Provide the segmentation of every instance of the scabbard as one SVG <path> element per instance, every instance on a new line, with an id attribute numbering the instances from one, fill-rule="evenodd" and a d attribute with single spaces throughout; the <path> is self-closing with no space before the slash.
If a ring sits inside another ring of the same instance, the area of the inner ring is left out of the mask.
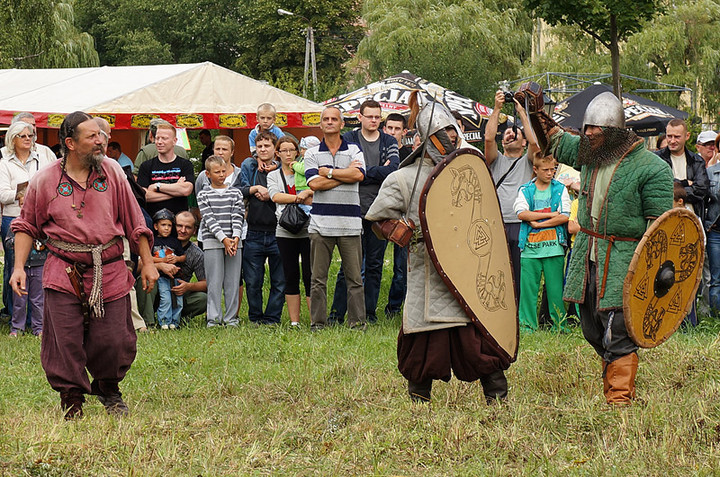
<path id="1" fill-rule="evenodd" d="M 80 302 L 83 315 L 83 323 L 86 331 L 88 329 L 90 320 L 90 309 L 82 280 L 82 273 L 78 272 L 77 264 L 73 264 L 65 269 L 76 296 Z"/>

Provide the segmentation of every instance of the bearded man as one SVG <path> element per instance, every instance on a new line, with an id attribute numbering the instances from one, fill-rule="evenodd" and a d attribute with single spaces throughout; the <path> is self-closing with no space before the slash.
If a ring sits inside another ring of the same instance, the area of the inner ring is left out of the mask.
<path id="1" fill-rule="evenodd" d="M 507 397 L 507 381 L 503 372 L 510 366 L 510 360 L 495 349 L 478 323 L 470 319 L 443 281 L 432 263 L 421 232 L 416 229 L 416 244 L 409 249 L 407 288 L 402 325 L 398 339 L 398 368 L 408 382 L 408 392 L 414 402 L 430 402 L 433 380 L 449 381 L 452 372 L 458 379 L 470 382 L 480 379 L 487 403 Z M 440 104 L 427 104 L 419 113 L 416 127 L 428 145 L 422 144 L 400 164 L 400 168 L 386 178 L 366 215 L 366 220 L 375 221 L 405 217 L 419 225 L 420 191 L 436 165 L 458 147 L 459 136 L 455 120 L 451 113 Z M 516 319 L 513 315 L 507 319 Z"/>
<path id="2" fill-rule="evenodd" d="M 564 292 L 564 300 L 579 304 L 581 326 L 584 336 L 602 359 L 605 399 L 610 404 L 630 404 L 635 395 L 635 378 L 638 366 L 637 346 L 628 335 L 623 314 L 623 284 L 635 249 L 650 222 L 673 206 L 673 178 L 671 169 L 662 159 L 646 149 L 642 139 L 626 128 L 622 104 L 612 93 L 604 92 L 591 101 L 585 113 L 582 134 L 578 135 L 563 130 L 542 111 L 533 113 L 531 121 L 540 145 L 560 162 L 581 169 L 581 188 L 579 196 L 578 219 L 581 228 L 575 240 Z"/>
<path id="3" fill-rule="evenodd" d="M 104 161 L 103 138 L 98 124 L 84 112 L 73 112 L 64 119 L 59 132 L 64 158 L 39 171 L 30 182 L 21 214 L 11 225 L 15 238 L 15 263 L 10 282 L 15 293 L 26 294 L 24 265 L 34 240 L 47 237 L 48 255 L 43 275 L 44 301 L 44 324 L 41 348 L 41 362 L 51 387 L 60 393 L 61 405 L 67 419 L 82 417 L 83 394 L 95 394 L 110 414 L 121 416 L 129 412 L 121 396 L 119 385 L 134 360 L 136 352 L 136 337 L 131 318 L 129 291 L 133 288 L 133 277 L 123 261 L 123 236 L 127 237 L 132 251 L 142 258 L 141 276 L 144 289 L 151 290 L 158 277 L 151 255 L 152 233 L 145 225 L 145 220 L 120 165 L 115 160 Z M 94 378 L 90 383 L 87 372 Z"/>

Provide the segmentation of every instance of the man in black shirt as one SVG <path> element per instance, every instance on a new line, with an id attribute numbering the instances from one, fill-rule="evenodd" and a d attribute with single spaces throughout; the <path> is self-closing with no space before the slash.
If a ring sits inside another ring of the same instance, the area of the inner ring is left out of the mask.
<path id="1" fill-rule="evenodd" d="M 142 163 L 139 170 L 137 180 L 138 184 L 145 189 L 148 213 L 152 216 L 161 209 L 166 208 L 176 214 L 182 211 L 188 210 L 188 197 L 193 191 L 195 179 L 193 166 L 189 160 L 178 157 L 173 150 L 177 140 L 175 128 L 168 123 L 159 124 L 154 141 L 158 151 L 158 156 Z"/>

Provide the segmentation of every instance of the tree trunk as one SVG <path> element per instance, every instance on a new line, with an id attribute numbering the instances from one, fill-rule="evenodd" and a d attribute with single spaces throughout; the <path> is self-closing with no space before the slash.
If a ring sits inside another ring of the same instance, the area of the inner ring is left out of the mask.
<path id="1" fill-rule="evenodd" d="M 617 19 L 615 14 L 610 14 L 610 49 L 611 57 L 612 77 L 613 93 L 622 101 L 620 77 L 620 58 L 617 25 Z"/>

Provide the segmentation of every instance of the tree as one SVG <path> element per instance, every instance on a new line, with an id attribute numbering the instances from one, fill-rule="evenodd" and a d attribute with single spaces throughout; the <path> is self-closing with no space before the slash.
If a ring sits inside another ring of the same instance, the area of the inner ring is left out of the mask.
<path id="1" fill-rule="evenodd" d="M 235 1 L 189 0 L 179 0 L 160 2 L 153 0 L 77 0 L 78 21 L 95 39 L 101 63 L 107 65 L 159 64 L 210 61 L 226 67 L 230 66 L 236 57 L 235 40 L 239 32 L 242 4 Z"/>
<path id="2" fill-rule="evenodd" d="M 0 67 L 11 68 L 47 68 L 93 66 L 98 65 L 98 56 L 91 36 L 78 30 L 75 26 L 73 0 L 38 0 L 28 3 L 4 0 L 0 0 L 0 24 L 4 26 L 0 42 Z"/>
<path id="3" fill-rule="evenodd" d="M 499 81 L 516 75 L 522 63 L 530 58 L 531 21 L 523 11 L 507 4 L 500 5 L 471 0 L 368 0 L 364 3 L 363 18 L 367 23 L 368 35 L 360 42 L 357 58 L 353 65 L 362 84 L 408 70 L 415 74 L 478 100 L 491 101 Z"/>
<path id="4" fill-rule="evenodd" d="M 582 31 L 596 40 L 610 51 L 614 93 L 619 97 L 621 93 L 620 86 L 620 42 L 626 40 L 632 35 L 640 30 L 644 22 L 658 15 L 661 10 L 662 0 L 639 0 L 633 1 L 619 0 L 524 0 L 526 6 L 534 11 L 536 15 L 544 19 L 551 25 L 565 24 L 576 24 Z"/>
<path id="5" fill-rule="evenodd" d="M 183 63 L 210 61 L 295 93 L 302 92 L 305 47 L 304 34 L 306 23 L 299 17 L 280 17 L 277 8 L 283 8 L 308 18 L 315 29 L 319 89 L 329 91 L 328 97 L 338 90 L 338 83 L 344 83 L 343 63 L 349 59 L 362 35 L 362 29 L 359 25 L 359 8 L 356 3 L 337 0 L 318 0 L 311 2 L 296 0 L 179 0 L 160 2 L 153 0 L 78 0 L 80 23 L 96 39 L 102 64 L 113 65 Z"/>
<path id="6" fill-rule="evenodd" d="M 695 106 L 698 113 L 711 123 L 720 121 L 720 6 L 716 0 L 679 0 L 666 12 L 649 21 L 643 30 L 631 36 L 621 47 L 621 70 L 628 75 L 654 81 L 690 87 L 696 93 Z M 539 57 L 523 68 L 522 75 L 530 75 L 550 71 L 585 73 L 596 73 L 608 71 L 610 67 L 610 57 L 595 39 L 583 33 L 577 25 L 561 26 L 552 29 L 553 44 Z M 686 108 L 691 98 L 681 96 L 675 92 L 644 92 L 640 94 L 673 107 Z M 623 90 L 648 86 L 625 78 L 623 82 Z"/>
<path id="7" fill-rule="evenodd" d="M 682 0 L 673 2 L 667 13 L 656 18 L 642 31 L 631 38 L 624 49 L 630 74 L 637 74 L 646 71 L 653 80 L 690 87 L 697 93 L 696 104 L 704 115 L 711 117 L 711 122 L 717 123 L 720 118 L 720 3 L 715 0 Z M 665 100 L 674 107 L 676 99 L 670 97 Z"/>
<path id="8" fill-rule="evenodd" d="M 316 59 L 318 76 L 319 98 L 328 98 L 340 92 L 346 80 L 343 64 L 351 58 L 363 36 L 363 29 L 360 24 L 360 9 L 358 1 L 323 0 L 308 2 L 300 0 L 255 0 L 252 7 L 244 12 L 243 33 L 237 41 L 238 57 L 235 65 L 238 70 L 256 78 L 267 80 L 274 85 L 295 93 L 302 92 L 305 50 L 305 32 L 308 24 L 303 17 L 309 21 L 315 32 Z M 293 12 L 295 16 L 280 16 L 277 12 L 278 7 Z"/>

